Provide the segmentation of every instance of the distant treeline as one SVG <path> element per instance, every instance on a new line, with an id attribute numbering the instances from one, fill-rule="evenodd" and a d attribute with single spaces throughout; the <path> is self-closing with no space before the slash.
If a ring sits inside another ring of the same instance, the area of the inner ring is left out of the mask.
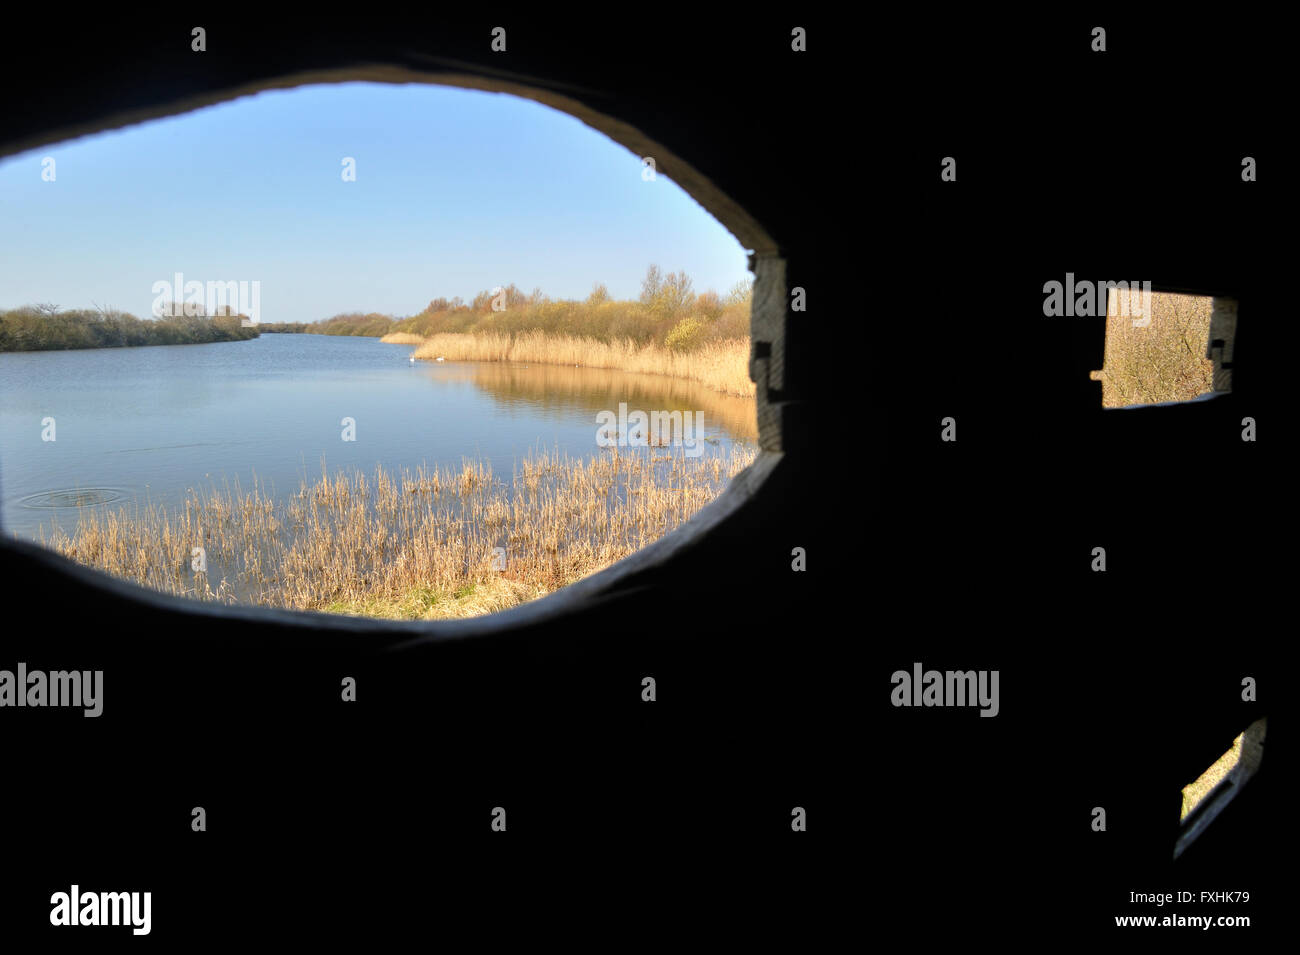
<path id="1" fill-rule="evenodd" d="M 258 326 L 241 326 L 242 316 L 230 314 L 165 317 L 147 320 L 112 309 L 89 309 L 61 311 L 54 305 L 35 305 L 0 312 L 0 351 L 30 351 L 191 344 L 246 340 L 259 337 Z"/>
<path id="2" fill-rule="evenodd" d="M 364 315 L 359 313 L 346 313 L 312 323 L 259 323 L 258 328 L 265 333 L 298 333 L 364 337 L 381 337 L 389 332 L 396 319 L 389 316 L 373 313 Z"/>
<path id="3" fill-rule="evenodd" d="M 448 333 L 516 336 L 527 332 L 565 338 L 589 338 L 608 344 L 630 340 L 640 346 L 657 345 L 680 353 L 713 342 L 745 340 L 749 334 L 752 285 L 741 281 L 723 297 L 712 290 L 697 294 L 686 272 L 665 273 L 652 264 L 645 277 L 637 300 L 613 300 L 604 284 L 597 284 L 585 300 L 553 300 L 538 289 L 526 294 L 514 284 L 481 292 L 471 300 L 436 298 L 418 314 L 403 318 L 376 313 L 344 313 L 318 322 L 269 323 L 241 328 L 239 316 L 157 318 L 148 322 L 114 310 L 78 310 L 59 312 L 56 306 L 41 305 L 0 312 L 0 351 L 194 343 L 255 338 L 261 333 L 294 333 L 370 337 L 401 333 L 423 338 Z"/>
<path id="4" fill-rule="evenodd" d="M 538 289 L 526 294 L 514 284 L 480 293 L 468 304 L 459 298 L 436 298 L 417 315 L 401 318 L 375 313 L 345 313 L 317 323 L 260 324 L 261 331 L 380 337 L 398 332 L 423 337 L 449 333 L 513 336 L 536 332 L 563 338 L 590 338 L 606 343 L 630 340 L 639 345 L 659 345 L 674 351 L 688 351 L 707 343 L 745 339 L 749 335 L 752 286 L 747 282 L 739 283 L 724 297 L 711 290 L 696 295 L 691 279 L 683 272 L 665 274 L 654 264 L 647 271 L 638 300 L 613 300 L 604 284 L 597 284 L 585 300 L 553 300 Z"/>

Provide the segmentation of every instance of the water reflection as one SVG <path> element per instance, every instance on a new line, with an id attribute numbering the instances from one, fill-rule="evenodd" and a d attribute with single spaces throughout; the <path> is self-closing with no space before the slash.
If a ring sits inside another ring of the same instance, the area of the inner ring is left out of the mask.
<path id="1" fill-rule="evenodd" d="M 710 432 L 719 426 L 738 441 L 757 441 L 755 398 L 721 394 L 696 382 L 611 369 L 500 362 L 443 364 L 433 371 L 440 379 L 471 381 L 504 407 L 550 414 L 591 413 L 594 431 L 596 411 L 616 411 L 618 402 L 626 402 L 630 409 L 703 412 Z"/>

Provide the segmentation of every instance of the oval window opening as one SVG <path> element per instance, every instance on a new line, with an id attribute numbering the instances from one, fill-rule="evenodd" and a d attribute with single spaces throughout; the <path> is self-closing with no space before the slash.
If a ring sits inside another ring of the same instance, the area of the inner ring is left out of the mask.
<path id="1" fill-rule="evenodd" d="M 755 398 L 748 372 L 751 283 L 743 247 L 723 226 L 653 166 L 567 114 L 517 97 L 419 84 L 344 83 L 270 92 L 13 156 L 0 164 L 7 228 L 0 244 L 0 425 L 4 531 L 130 582 L 194 600 L 400 619 L 443 619 L 488 614 L 537 599 L 610 566 L 673 531 L 719 494 L 757 455 Z"/>

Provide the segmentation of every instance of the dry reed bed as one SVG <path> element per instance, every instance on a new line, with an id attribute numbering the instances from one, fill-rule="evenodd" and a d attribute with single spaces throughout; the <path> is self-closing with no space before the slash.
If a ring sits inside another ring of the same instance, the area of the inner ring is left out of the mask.
<path id="1" fill-rule="evenodd" d="M 502 609 L 543 595 L 597 571 L 642 548 L 687 520 L 755 457 L 752 448 L 705 445 L 700 457 L 687 458 L 680 448 L 610 448 L 588 461 L 546 452 L 529 454 L 518 466 L 508 485 L 481 462 L 466 461 L 460 470 L 423 467 L 394 476 L 378 468 L 372 477 L 358 471 L 328 474 L 279 500 L 260 487 L 191 492 L 182 507 L 170 510 L 157 505 L 113 511 L 85 510 L 72 534 L 56 527 L 48 546 L 74 560 L 162 592 L 221 602 L 411 618 L 467 616 Z M 206 552 L 207 573 L 191 569 L 192 553 L 199 546 Z M 505 570 L 493 570 L 494 548 L 506 548 Z"/>
<path id="2" fill-rule="evenodd" d="M 1141 306 L 1140 297 L 1117 289 L 1107 316 L 1104 366 L 1091 377 L 1103 383 L 1103 406 L 1109 407 L 1190 400 L 1213 389 L 1213 364 L 1206 355 L 1213 298 L 1171 293 L 1151 293 L 1151 315 L 1138 317 L 1134 314 Z"/>
<path id="3" fill-rule="evenodd" d="M 381 342 L 386 343 L 404 345 L 421 345 L 426 341 L 425 337 L 407 332 L 390 332 L 381 337 Z"/>
<path id="4" fill-rule="evenodd" d="M 416 359 L 433 360 L 441 356 L 450 361 L 524 362 L 605 368 L 669 376 L 696 381 L 723 393 L 751 397 L 755 395 L 755 386 L 748 376 L 749 344 L 747 338 L 705 343 L 690 351 L 675 351 L 656 344 L 639 345 L 629 339 L 603 342 L 594 338 L 550 335 L 535 331 L 512 335 L 500 333 L 441 333 L 422 340 L 414 353 Z M 383 337 L 382 341 L 411 344 L 408 332 Z"/>

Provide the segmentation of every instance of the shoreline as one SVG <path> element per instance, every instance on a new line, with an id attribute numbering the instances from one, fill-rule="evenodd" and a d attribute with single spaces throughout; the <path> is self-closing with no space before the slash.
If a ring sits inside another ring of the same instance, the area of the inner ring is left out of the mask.
<path id="1" fill-rule="evenodd" d="M 381 343 L 415 345 L 414 358 L 423 361 L 473 361 L 584 367 L 653 375 L 693 382 L 726 395 L 745 398 L 755 398 L 756 389 L 748 374 L 749 339 L 731 339 L 702 345 L 689 351 L 676 351 L 654 344 L 638 345 L 629 338 L 607 343 L 593 338 L 574 336 L 554 336 L 539 332 L 529 332 L 518 335 L 501 334 L 441 333 L 426 337 L 404 332 L 393 332 L 380 338 Z"/>

